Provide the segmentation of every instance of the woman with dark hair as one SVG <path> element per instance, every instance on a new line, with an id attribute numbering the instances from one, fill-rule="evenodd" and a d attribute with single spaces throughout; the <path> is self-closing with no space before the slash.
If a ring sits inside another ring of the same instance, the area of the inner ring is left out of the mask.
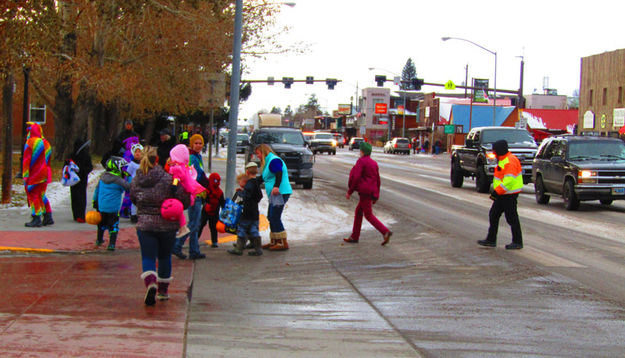
<path id="1" fill-rule="evenodd" d="M 131 200 L 137 207 L 138 222 L 136 228 L 141 250 L 143 272 L 141 276 L 147 289 L 144 301 L 146 305 L 155 305 L 156 299 L 163 300 L 168 300 L 168 288 L 171 281 L 171 258 L 173 247 L 176 241 L 176 233 L 179 228 L 179 221 L 167 221 L 161 214 L 162 203 L 167 199 L 176 199 L 182 203 L 181 211 L 190 205 L 190 194 L 184 190 L 183 185 L 174 185 L 173 177 L 157 164 L 157 150 L 153 147 L 145 147 L 139 167 L 135 177 L 132 181 L 130 194 Z M 156 268 L 158 260 L 158 274 Z"/>
<path id="2" fill-rule="evenodd" d="M 75 140 L 73 151 L 70 158 L 79 168 L 78 175 L 81 181 L 70 187 L 72 212 L 74 220 L 80 223 L 85 223 L 85 216 L 87 195 L 88 177 L 93 168 L 92 160 L 89 151 L 89 146 L 90 142 L 80 138 Z"/>
<path id="3" fill-rule="evenodd" d="M 270 226 L 270 243 L 261 248 L 275 251 L 290 249 L 287 242 L 287 235 L 281 219 L 282 214 L 287 201 L 292 193 L 292 188 L 290 184 L 286 165 L 282 159 L 275 154 L 269 145 L 265 144 L 261 144 L 255 148 L 255 155 L 261 159 L 261 173 L 269 201 L 267 218 Z"/>

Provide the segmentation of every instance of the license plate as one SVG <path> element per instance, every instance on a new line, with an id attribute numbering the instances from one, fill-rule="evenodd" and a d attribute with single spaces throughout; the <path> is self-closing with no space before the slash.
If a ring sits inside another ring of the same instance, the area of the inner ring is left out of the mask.
<path id="1" fill-rule="evenodd" d="M 612 188 L 612 195 L 625 195 L 625 188 Z"/>

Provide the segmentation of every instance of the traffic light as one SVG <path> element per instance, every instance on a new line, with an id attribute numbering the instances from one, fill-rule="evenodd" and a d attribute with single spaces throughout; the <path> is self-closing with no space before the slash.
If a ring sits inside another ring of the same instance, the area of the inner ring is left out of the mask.
<path id="1" fill-rule="evenodd" d="M 284 77 L 283 76 L 282 81 L 286 89 L 290 89 L 292 84 L 294 81 L 292 77 Z"/>
<path id="2" fill-rule="evenodd" d="M 411 84 L 414 90 L 421 90 L 421 86 L 424 84 L 424 80 L 423 79 L 415 78 L 411 80 Z"/>
<path id="3" fill-rule="evenodd" d="M 377 75 L 375 76 L 375 80 L 376 82 L 378 87 L 383 87 L 386 80 L 386 76 L 382 75 Z"/>
<path id="4" fill-rule="evenodd" d="M 314 77 L 312 76 L 307 76 L 306 79 L 306 84 L 314 84 Z"/>
<path id="5" fill-rule="evenodd" d="M 330 78 L 326 79 L 326 85 L 327 85 L 329 90 L 333 90 L 336 84 L 337 84 L 337 80 L 335 79 L 328 79 Z"/>
<path id="6" fill-rule="evenodd" d="M 268 77 L 267 80 L 267 84 L 273 86 L 274 84 L 274 77 Z"/>

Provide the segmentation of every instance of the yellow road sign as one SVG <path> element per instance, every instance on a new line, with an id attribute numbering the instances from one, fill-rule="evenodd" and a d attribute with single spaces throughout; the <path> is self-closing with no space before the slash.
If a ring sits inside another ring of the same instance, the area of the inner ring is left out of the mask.
<path id="1" fill-rule="evenodd" d="M 452 82 L 454 81 L 448 80 L 450 81 L 446 82 L 444 88 L 447 90 L 454 90 L 456 87 L 454 83 Z"/>

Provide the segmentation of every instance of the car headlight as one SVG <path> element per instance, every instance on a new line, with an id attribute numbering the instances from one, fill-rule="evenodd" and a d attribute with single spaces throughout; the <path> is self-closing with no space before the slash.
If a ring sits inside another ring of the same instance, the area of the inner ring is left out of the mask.
<path id="1" fill-rule="evenodd" d="M 338 142 L 336 140 L 332 140 L 331 144 L 332 144 L 333 147 L 337 146 Z"/>
<path id="2" fill-rule="evenodd" d="M 305 163 L 312 163 L 313 161 L 313 156 L 311 155 L 302 155 L 302 162 Z"/>
<path id="3" fill-rule="evenodd" d="M 497 162 L 497 157 L 496 153 L 492 152 L 487 152 L 486 155 L 487 162 L 490 164 L 496 164 Z"/>
<path id="4" fill-rule="evenodd" d="M 582 184 L 583 183 L 597 183 L 598 179 L 598 174 L 596 171 L 586 170 L 582 170 L 578 172 L 578 183 Z"/>

